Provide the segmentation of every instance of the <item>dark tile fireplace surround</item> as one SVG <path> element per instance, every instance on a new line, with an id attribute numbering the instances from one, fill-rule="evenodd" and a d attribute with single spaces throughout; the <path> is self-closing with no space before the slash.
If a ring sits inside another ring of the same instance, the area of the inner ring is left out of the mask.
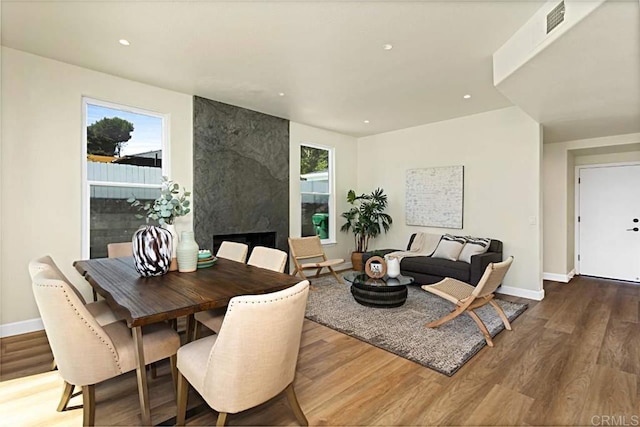
<path id="1" fill-rule="evenodd" d="M 288 252 L 287 238 L 289 234 L 289 121 L 276 117 L 194 96 L 193 126 L 194 132 L 194 189 L 193 193 L 195 238 L 199 245 L 215 252 L 220 239 L 232 240 L 241 239 L 247 244 L 274 247 Z"/>

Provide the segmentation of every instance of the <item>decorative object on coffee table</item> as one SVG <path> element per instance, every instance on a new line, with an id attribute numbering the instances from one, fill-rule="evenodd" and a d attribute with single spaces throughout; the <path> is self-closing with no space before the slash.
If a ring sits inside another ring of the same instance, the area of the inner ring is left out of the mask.
<path id="1" fill-rule="evenodd" d="M 178 242 L 178 236 L 173 225 L 176 218 L 186 215 L 190 212 L 190 203 L 189 198 L 191 194 L 184 188 L 180 192 L 180 185 L 163 176 L 162 179 L 161 195 L 152 203 L 142 203 L 134 197 L 127 199 L 127 202 L 140 211 L 144 211 L 146 215 L 136 214 L 136 218 L 140 219 L 145 218 L 147 223 L 151 220 L 157 221 L 159 225 L 168 229 L 172 236 L 171 249 L 172 259 L 170 271 L 174 271 L 178 269 L 177 265 L 176 254 Z"/>
<path id="2" fill-rule="evenodd" d="M 388 277 L 393 278 L 397 278 L 400 274 L 400 262 L 397 256 L 385 256 L 386 263 L 387 267 L 387 273 Z"/>
<path id="3" fill-rule="evenodd" d="M 351 257 L 353 269 L 357 271 L 363 271 L 362 254 L 367 251 L 369 240 L 374 238 L 379 235 L 383 230 L 386 233 L 389 229 L 393 221 L 390 215 L 383 212 L 387 206 L 388 202 L 383 189 L 378 188 L 369 194 L 362 194 L 358 196 L 353 190 L 349 190 L 347 197 L 347 201 L 354 206 L 348 211 L 342 213 L 341 215 L 346 221 L 341 227 L 341 231 L 347 232 L 352 231 L 354 235 L 355 249 Z"/>
<path id="4" fill-rule="evenodd" d="M 135 269 L 142 277 L 149 277 L 162 275 L 168 273 L 171 260 L 171 236 L 170 232 L 160 227 L 147 225 L 142 227 L 133 234 L 132 245 Z"/>
<path id="5" fill-rule="evenodd" d="M 366 261 L 365 268 L 365 272 L 367 276 L 375 279 L 382 278 L 387 273 L 387 268 L 385 260 L 381 257 L 377 256 L 373 256 Z"/>

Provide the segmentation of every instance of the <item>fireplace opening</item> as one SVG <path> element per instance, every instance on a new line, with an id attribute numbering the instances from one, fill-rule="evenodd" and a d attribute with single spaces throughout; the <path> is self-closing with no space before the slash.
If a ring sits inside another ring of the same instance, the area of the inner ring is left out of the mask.
<path id="1" fill-rule="evenodd" d="M 243 233 L 237 234 L 215 235 L 213 237 L 213 253 L 216 254 L 220 246 L 223 241 L 230 241 L 247 244 L 249 247 L 249 255 L 255 246 L 263 246 L 271 248 L 276 248 L 276 232 L 260 232 L 258 233 Z"/>

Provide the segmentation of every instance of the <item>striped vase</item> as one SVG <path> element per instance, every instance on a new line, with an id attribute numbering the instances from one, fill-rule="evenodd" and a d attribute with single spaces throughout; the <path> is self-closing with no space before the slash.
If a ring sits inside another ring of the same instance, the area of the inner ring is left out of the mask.
<path id="1" fill-rule="evenodd" d="M 134 261 L 134 265 L 139 274 L 144 277 L 159 276 L 167 273 L 171 264 L 172 242 L 172 235 L 168 230 L 155 226 L 143 226 L 134 233 L 132 241 Z"/>

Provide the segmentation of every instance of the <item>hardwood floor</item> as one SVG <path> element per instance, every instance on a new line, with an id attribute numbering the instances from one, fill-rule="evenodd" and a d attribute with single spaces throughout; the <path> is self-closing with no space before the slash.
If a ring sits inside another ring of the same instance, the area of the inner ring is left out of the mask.
<path id="1" fill-rule="evenodd" d="M 568 284 L 545 282 L 546 298 L 539 303 L 506 296 L 509 300 L 529 303 L 529 309 L 513 322 L 513 332 L 503 331 L 494 340 L 495 348 L 485 347 L 451 378 L 310 321 L 305 321 L 295 386 L 300 403 L 312 426 L 381 425 L 638 425 L 640 421 L 640 398 L 638 387 L 640 376 L 640 286 L 577 276 Z M 81 409 L 58 414 L 55 410 L 62 388 L 62 382 L 55 371 L 48 371 L 52 357 L 44 334 L 40 332 L 1 339 L 0 412 L 6 425 L 81 425 Z M 135 376 L 130 373 L 96 386 L 96 422 L 105 425 L 135 425 L 140 421 Z M 280 396 L 257 408 L 227 418 L 229 425 L 296 425 L 296 420 L 284 397 Z M 175 405 L 168 365 L 159 367 L 160 377 L 149 381 L 153 420 L 157 423 L 175 416 Z M 215 413 L 202 404 L 188 421 L 188 425 L 215 425 Z M 190 408 L 202 402 L 194 394 L 190 399 Z M 81 405 L 81 396 L 71 401 Z"/>

